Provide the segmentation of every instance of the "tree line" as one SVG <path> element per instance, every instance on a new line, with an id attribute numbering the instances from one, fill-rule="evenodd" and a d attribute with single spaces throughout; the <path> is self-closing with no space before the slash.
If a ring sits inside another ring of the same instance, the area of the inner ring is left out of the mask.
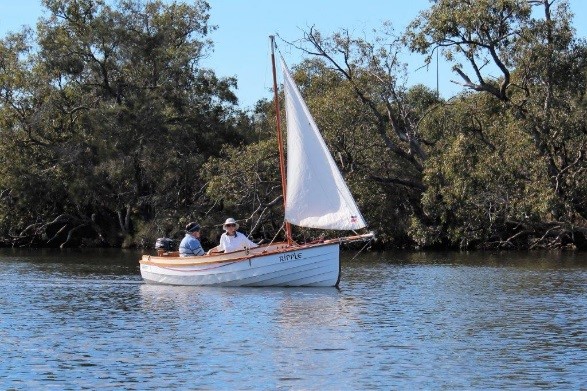
<path id="1" fill-rule="evenodd" d="M 293 67 L 296 80 L 361 210 L 378 238 L 374 245 L 383 248 L 465 248 L 470 249 L 587 248 L 587 100 L 587 45 L 574 31 L 567 0 L 437 0 L 400 34 L 386 23 L 371 40 L 353 35 L 346 28 L 326 37 L 314 26 L 293 42 L 281 41 L 306 53 L 305 60 Z M 72 246 L 151 247 L 158 236 L 181 237 L 183 225 L 192 220 L 201 222 L 204 245 L 214 246 L 225 218 L 233 215 L 255 239 L 280 239 L 283 220 L 273 103 L 262 98 L 250 112 L 241 110 L 236 99 L 237 79 L 218 77 L 200 62 L 212 48 L 209 4 L 204 1 L 164 3 L 160 1 L 42 0 L 49 14 L 33 28 L 6 35 L 0 42 L 0 246 Z M 410 68 L 399 60 L 406 51 L 424 54 L 429 62 L 437 55 L 450 64 L 463 92 L 447 100 L 426 86 L 409 84 Z M 325 233 L 298 228 L 294 233 L 298 241 L 310 240 Z"/>

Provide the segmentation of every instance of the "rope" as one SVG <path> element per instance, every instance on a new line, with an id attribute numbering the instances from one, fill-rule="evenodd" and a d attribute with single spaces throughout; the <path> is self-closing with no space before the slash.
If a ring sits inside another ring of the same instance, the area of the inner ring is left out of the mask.
<path id="1" fill-rule="evenodd" d="M 371 237 L 363 247 L 351 260 L 352 261 L 356 259 L 363 251 L 369 245 L 370 245 L 373 240 L 373 237 Z"/>
<path id="2" fill-rule="evenodd" d="M 282 224 L 282 225 L 278 231 L 276 233 L 274 237 L 271 241 L 267 246 L 270 246 L 276 239 L 278 234 L 283 230 L 285 225 L 285 220 Z"/>

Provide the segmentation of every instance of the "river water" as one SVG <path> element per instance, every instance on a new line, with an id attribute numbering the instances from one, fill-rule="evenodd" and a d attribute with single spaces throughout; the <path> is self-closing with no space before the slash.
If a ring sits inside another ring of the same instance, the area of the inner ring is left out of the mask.
<path id="1" fill-rule="evenodd" d="M 1 250 L 0 261 L 0 389 L 28 390 L 105 389 L 153 390 L 163 389 L 260 390 L 505 389 L 587 389 L 587 253 L 397 253 L 363 254 L 353 260 L 354 254 L 344 254 L 341 288 L 212 288 L 145 285 L 140 278 L 137 252 L 96 250 L 78 251 Z"/>

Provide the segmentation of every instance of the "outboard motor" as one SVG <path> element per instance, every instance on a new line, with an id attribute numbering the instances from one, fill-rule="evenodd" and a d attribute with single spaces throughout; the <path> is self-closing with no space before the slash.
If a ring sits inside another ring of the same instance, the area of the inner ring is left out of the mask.
<path id="1" fill-rule="evenodd" d="M 174 240 L 170 238 L 162 237 L 164 238 L 160 238 L 156 239 L 155 249 L 162 252 L 167 252 L 174 251 Z"/>

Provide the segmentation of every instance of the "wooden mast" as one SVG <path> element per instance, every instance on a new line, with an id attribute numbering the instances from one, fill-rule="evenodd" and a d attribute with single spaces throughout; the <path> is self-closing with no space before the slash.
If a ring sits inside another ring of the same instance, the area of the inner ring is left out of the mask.
<path id="1" fill-rule="evenodd" d="M 281 178 L 282 191 L 284 210 L 285 212 L 286 202 L 286 178 L 285 159 L 284 146 L 281 125 L 281 121 L 278 91 L 276 71 L 274 48 L 275 48 L 275 38 L 272 34 L 270 37 L 271 49 L 271 55 L 273 79 L 274 98 L 276 115 L 277 133 L 277 138 L 279 153 L 280 174 Z M 289 246 L 292 244 L 291 226 L 289 222 L 285 221 L 285 226 L 286 238 Z"/>

